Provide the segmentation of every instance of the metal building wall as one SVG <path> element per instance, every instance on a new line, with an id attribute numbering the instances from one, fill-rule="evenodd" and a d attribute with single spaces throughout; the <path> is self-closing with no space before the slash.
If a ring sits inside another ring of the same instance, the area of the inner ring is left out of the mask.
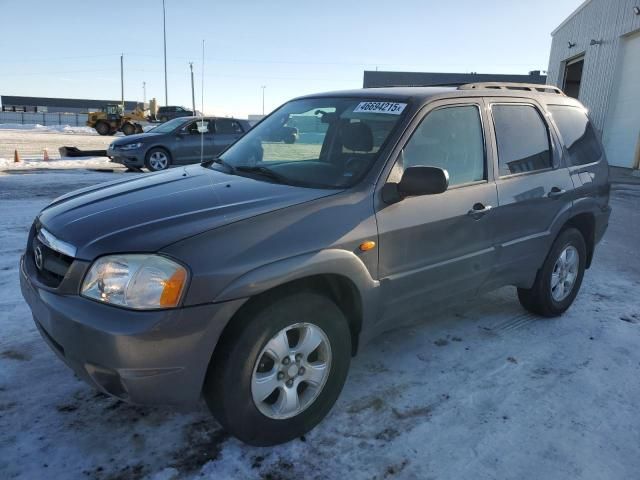
<path id="1" fill-rule="evenodd" d="M 640 6 L 640 0 L 591 0 L 582 4 L 577 11 L 554 31 L 548 70 L 547 83 L 562 87 L 565 61 L 584 54 L 584 64 L 579 97 L 580 101 L 586 105 L 595 124 L 600 129 L 604 128 L 607 111 L 616 73 L 621 37 L 640 29 L 640 15 L 636 15 L 633 10 L 633 6 Z M 603 40 L 601 45 L 589 45 L 592 40 Z M 568 42 L 577 44 L 572 48 L 568 48 Z"/>

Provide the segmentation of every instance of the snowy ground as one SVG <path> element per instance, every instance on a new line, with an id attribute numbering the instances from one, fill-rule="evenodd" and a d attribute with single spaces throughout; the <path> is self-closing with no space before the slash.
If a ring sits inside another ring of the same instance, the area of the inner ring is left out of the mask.
<path id="1" fill-rule="evenodd" d="M 329 416 L 307 437 L 276 448 L 250 448 L 227 436 L 202 407 L 188 412 L 130 406 L 94 392 L 73 376 L 40 339 L 18 289 L 18 264 L 32 218 L 50 199 L 71 189 L 131 174 L 72 171 L 35 170 L 26 173 L 0 172 L 0 452 L 0 478 L 38 479 L 43 478 L 114 480 L 147 478 L 159 480 L 191 478 L 230 479 L 394 478 L 421 479 L 616 479 L 639 478 L 640 416 L 638 410 L 640 367 L 640 186 L 617 186 L 612 198 L 613 212 L 610 228 L 598 251 L 574 306 L 560 319 L 538 319 L 522 311 L 511 288 L 506 288 L 437 316 L 430 316 L 414 327 L 397 330 L 368 345 L 354 361 L 344 392 Z"/>
<path id="2" fill-rule="evenodd" d="M 14 151 L 18 150 L 21 159 L 42 159 L 44 149 L 46 149 L 50 158 L 59 158 L 58 149 L 63 146 L 74 146 L 84 150 L 104 150 L 116 138 L 124 135 L 120 132 L 113 136 L 99 136 L 94 129 L 84 126 L 52 126 L 9 124 L 0 124 L 0 170 L 3 164 L 9 161 L 13 162 Z M 145 131 L 157 125 L 148 124 L 143 127 Z"/>

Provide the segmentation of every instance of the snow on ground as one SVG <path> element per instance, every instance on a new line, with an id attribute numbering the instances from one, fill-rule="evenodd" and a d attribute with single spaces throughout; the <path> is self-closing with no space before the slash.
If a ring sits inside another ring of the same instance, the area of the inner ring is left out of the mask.
<path id="1" fill-rule="evenodd" d="M 627 185 L 615 187 L 610 229 L 600 246 L 574 306 L 560 319 L 540 319 L 526 313 L 518 305 L 513 288 L 505 288 L 442 313 L 428 315 L 414 326 L 395 330 L 367 345 L 354 360 L 344 391 L 330 415 L 306 437 L 275 448 L 253 448 L 227 436 L 202 406 L 186 412 L 131 406 L 94 392 L 57 359 L 39 336 L 18 290 L 18 264 L 32 219 L 52 198 L 69 190 L 131 174 L 80 171 L 35 171 L 24 173 L 0 172 L 0 423 L 0 478 L 17 479 L 57 478 L 106 480 L 123 479 L 311 479 L 338 478 L 361 479 L 461 479 L 568 479 L 637 478 L 640 467 L 640 417 L 637 404 L 640 397 L 640 248 L 640 186 Z"/>
<path id="2" fill-rule="evenodd" d="M 112 169 L 121 170 L 125 168 L 120 165 L 109 161 L 109 157 L 79 157 L 75 158 L 53 158 L 48 161 L 38 158 L 22 159 L 17 163 L 12 159 L 8 159 L 0 158 L 0 172 L 5 171 L 20 171 L 34 169 L 50 169 L 54 170 L 67 169 Z"/>
<path id="3" fill-rule="evenodd" d="M 28 124 L 6 123 L 0 123 L 0 129 L 5 130 L 33 130 L 41 132 L 54 132 L 74 134 L 98 135 L 95 129 L 85 126 L 57 125 Z"/>
<path id="4" fill-rule="evenodd" d="M 123 135 L 119 132 L 114 136 L 99 136 L 94 130 L 87 127 L 48 126 L 41 128 L 28 128 L 18 129 L 13 127 L 35 127 L 31 125 L 0 124 L 0 159 L 13 160 L 15 149 L 22 159 L 42 159 L 45 148 L 50 158 L 60 158 L 58 148 L 65 146 L 74 146 L 84 150 L 103 150 L 118 137 Z M 145 131 L 156 125 L 147 125 L 143 127 Z"/>

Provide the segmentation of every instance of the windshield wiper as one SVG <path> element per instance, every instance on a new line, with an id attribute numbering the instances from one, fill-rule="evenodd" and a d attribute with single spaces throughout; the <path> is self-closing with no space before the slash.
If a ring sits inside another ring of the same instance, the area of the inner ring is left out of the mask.
<path id="1" fill-rule="evenodd" d="M 227 168 L 228 172 L 231 174 L 235 174 L 236 172 L 236 167 L 235 167 L 229 163 L 222 159 L 218 157 L 214 157 L 213 159 L 205 161 L 201 163 L 201 166 L 208 167 L 209 167 L 214 163 L 216 163 L 222 165 Z"/>
<path id="2" fill-rule="evenodd" d="M 248 166 L 244 165 L 235 167 L 235 171 L 240 172 L 255 173 L 274 180 L 279 183 L 290 183 L 290 180 L 283 176 L 266 167 L 262 166 Z"/>

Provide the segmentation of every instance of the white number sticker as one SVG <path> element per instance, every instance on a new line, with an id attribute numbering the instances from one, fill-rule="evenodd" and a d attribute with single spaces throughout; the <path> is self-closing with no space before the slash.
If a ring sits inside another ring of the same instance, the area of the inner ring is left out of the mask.
<path id="1" fill-rule="evenodd" d="M 360 102 L 354 110 L 354 113 L 380 113 L 398 115 L 402 113 L 407 104 L 406 103 L 384 102 Z"/>

